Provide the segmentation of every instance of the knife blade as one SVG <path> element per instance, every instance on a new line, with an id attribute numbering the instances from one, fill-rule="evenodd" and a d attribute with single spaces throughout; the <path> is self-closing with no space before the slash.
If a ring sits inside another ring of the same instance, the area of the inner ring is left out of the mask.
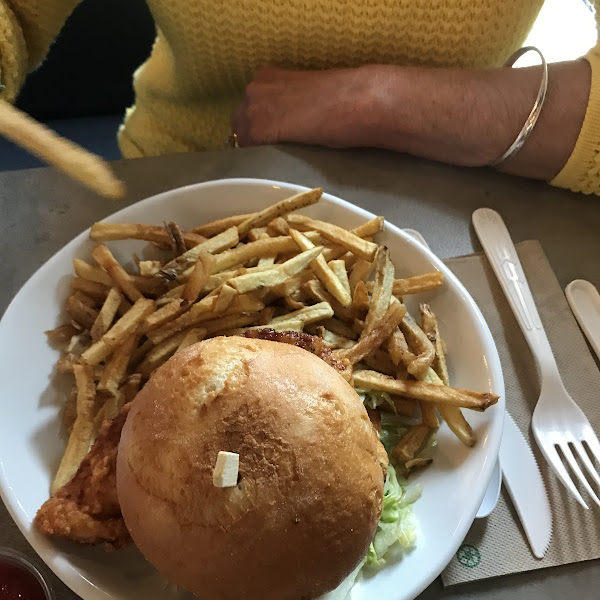
<path id="1" fill-rule="evenodd" d="M 552 514 L 544 482 L 536 460 L 529 445 L 510 414 L 506 411 L 503 434 L 499 455 L 504 483 L 521 522 L 533 554 L 537 558 L 543 558 L 550 542 L 552 531 Z"/>

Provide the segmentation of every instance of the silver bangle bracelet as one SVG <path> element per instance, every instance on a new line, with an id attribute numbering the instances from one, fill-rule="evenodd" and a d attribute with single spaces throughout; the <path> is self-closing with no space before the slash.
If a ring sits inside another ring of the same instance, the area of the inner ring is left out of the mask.
<path id="1" fill-rule="evenodd" d="M 492 162 L 490 166 L 497 166 L 513 157 L 523 146 L 531 134 L 538 119 L 547 94 L 548 80 L 548 70 L 546 61 L 543 55 L 539 49 L 532 46 L 528 46 L 520 49 L 513 54 L 504 65 L 506 67 L 512 67 L 519 58 L 528 52 L 533 51 L 537 53 L 541 59 L 542 71 L 542 78 L 539 90 L 533 107 L 525 123 L 517 137 L 511 145 L 501 157 Z"/>

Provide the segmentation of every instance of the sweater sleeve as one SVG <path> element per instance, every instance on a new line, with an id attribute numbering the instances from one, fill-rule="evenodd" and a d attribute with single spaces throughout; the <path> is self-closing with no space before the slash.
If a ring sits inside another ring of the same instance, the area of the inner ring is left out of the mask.
<path id="1" fill-rule="evenodd" d="M 550 183 L 555 186 L 568 188 L 574 191 L 600 195 L 600 41 L 590 50 L 584 58 L 589 62 L 591 69 L 591 82 L 589 99 L 583 123 L 576 144 L 570 157 L 562 169 Z M 600 31 L 600 0 L 595 0 L 596 22 L 598 31 Z"/>
<path id="2" fill-rule="evenodd" d="M 0 0 L 0 83 L 6 87 L 0 93 L 0 98 L 11 102 L 15 100 L 28 72 L 36 68 L 44 58 L 52 42 L 68 17 L 80 0 Z"/>

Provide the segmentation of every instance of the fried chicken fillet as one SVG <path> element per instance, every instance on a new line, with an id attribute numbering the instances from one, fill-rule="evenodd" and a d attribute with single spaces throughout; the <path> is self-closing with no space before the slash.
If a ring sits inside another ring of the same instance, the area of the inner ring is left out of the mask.
<path id="1" fill-rule="evenodd" d="M 59 489 L 55 496 L 46 501 L 38 511 L 34 520 L 35 527 L 41 532 L 47 535 L 66 538 L 84 544 L 104 544 L 108 551 L 128 544 L 131 540 L 122 518 L 116 490 L 116 458 L 121 432 L 129 410 L 129 404 L 124 406 L 116 417 L 103 423 L 95 442 L 74 476 L 69 482 Z"/>
<path id="2" fill-rule="evenodd" d="M 340 360 L 336 358 L 331 350 L 320 337 L 305 333 L 293 331 L 279 331 L 269 328 L 245 331 L 244 336 L 253 339 L 260 339 L 293 345 L 301 348 L 317 356 L 341 374 L 347 380 L 351 379 L 352 373 L 347 360 Z"/>

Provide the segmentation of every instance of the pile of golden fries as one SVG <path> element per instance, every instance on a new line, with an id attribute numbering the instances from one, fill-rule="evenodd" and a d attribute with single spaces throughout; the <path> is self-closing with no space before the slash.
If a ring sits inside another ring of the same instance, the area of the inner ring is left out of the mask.
<path id="1" fill-rule="evenodd" d="M 89 449 L 103 420 L 115 416 L 123 404 L 132 399 L 154 370 L 181 349 L 208 337 L 240 334 L 250 329 L 269 328 L 279 331 L 303 331 L 321 337 L 339 360 L 344 362 L 356 388 L 389 392 L 391 404 L 380 408 L 420 419 L 392 451 L 392 456 L 409 470 L 427 465 L 431 460 L 418 458 L 419 451 L 431 433 L 439 427 L 438 412 L 461 441 L 472 447 L 476 439 L 460 408 L 484 410 L 497 401 L 497 396 L 449 387 L 444 346 L 435 316 L 427 304 L 420 305 L 420 325 L 409 315 L 401 297 L 432 290 L 444 284 L 440 271 L 397 280 L 388 249 L 372 240 L 385 226 L 381 216 L 349 230 L 293 212 L 319 202 L 321 188 L 301 193 L 256 213 L 229 217 L 186 230 L 171 221 L 163 226 L 95 222 L 89 237 L 98 243 L 92 253 L 93 263 L 77 259 L 66 310 L 71 321 L 47 333 L 51 341 L 65 345 L 57 370 L 74 374 L 74 387 L 64 406 L 64 424 L 71 435 L 52 488 L 53 493 L 71 478 Z M 136 260 L 136 273 L 127 272 L 103 242 L 133 238 L 150 242 L 169 255 L 161 260 Z M 377 410 L 369 412 L 376 427 L 380 421 Z"/>

